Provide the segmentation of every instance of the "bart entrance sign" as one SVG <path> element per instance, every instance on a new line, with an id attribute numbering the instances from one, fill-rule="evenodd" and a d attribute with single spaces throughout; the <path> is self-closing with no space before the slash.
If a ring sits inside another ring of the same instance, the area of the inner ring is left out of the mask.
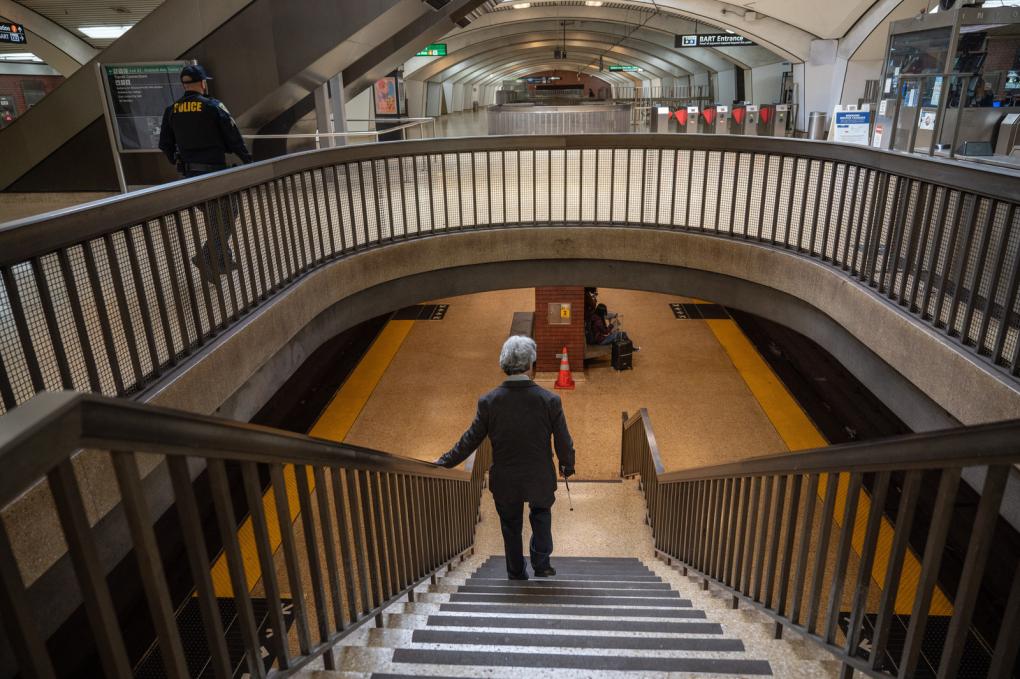
<path id="1" fill-rule="evenodd" d="M 751 46 L 757 44 L 752 41 L 742 36 L 728 33 L 713 33 L 709 34 L 679 35 L 675 36 L 675 48 L 708 47 Z"/>

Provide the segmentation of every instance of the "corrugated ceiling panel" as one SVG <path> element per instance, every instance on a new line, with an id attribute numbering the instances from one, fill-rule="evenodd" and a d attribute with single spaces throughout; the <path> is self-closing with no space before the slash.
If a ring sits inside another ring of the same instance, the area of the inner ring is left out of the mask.
<path id="1" fill-rule="evenodd" d="M 78 28 L 86 26 L 134 25 L 161 4 L 163 0 L 18 0 L 26 7 L 54 21 L 95 47 L 101 48 L 110 45 L 113 40 L 99 40 L 91 39 L 79 32 Z"/>

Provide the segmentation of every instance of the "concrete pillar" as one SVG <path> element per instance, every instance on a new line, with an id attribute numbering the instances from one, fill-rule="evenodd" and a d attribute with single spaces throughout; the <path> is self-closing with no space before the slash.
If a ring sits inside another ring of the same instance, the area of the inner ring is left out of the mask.
<path id="1" fill-rule="evenodd" d="M 328 134 L 332 131 L 329 119 L 329 100 L 328 87 L 327 83 L 324 83 L 315 89 L 314 94 L 315 103 L 316 125 L 317 132 Z M 318 149 L 327 148 L 333 146 L 331 137 L 320 137 L 317 144 Z"/>
<path id="2" fill-rule="evenodd" d="M 342 72 L 329 80 L 329 86 L 331 94 L 330 99 L 330 109 L 332 116 L 333 132 L 347 132 L 348 130 L 344 90 Z M 334 138 L 334 146 L 346 145 L 346 139 L 342 137 Z"/>
<path id="3" fill-rule="evenodd" d="M 563 347 L 567 347 L 572 372 L 583 372 L 583 365 L 585 341 L 584 332 L 584 287 L 557 286 L 555 287 L 537 287 L 535 293 L 534 339 L 537 345 L 537 362 L 536 371 L 542 373 L 558 372 L 560 360 L 557 355 L 561 353 Z"/>

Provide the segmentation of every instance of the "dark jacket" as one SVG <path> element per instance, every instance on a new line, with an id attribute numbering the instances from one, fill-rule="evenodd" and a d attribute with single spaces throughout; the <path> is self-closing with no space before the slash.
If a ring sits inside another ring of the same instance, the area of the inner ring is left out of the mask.
<path id="1" fill-rule="evenodd" d="M 212 169 L 216 166 L 226 167 L 226 152 L 235 153 L 244 163 L 250 163 L 252 159 L 234 120 L 223 104 L 217 100 L 194 92 L 186 92 L 179 100 L 165 110 L 162 121 L 159 146 L 171 162 L 181 161 L 186 165 L 194 163 Z"/>
<path id="2" fill-rule="evenodd" d="M 594 313 L 589 322 L 586 334 L 586 341 L 590 344 L 599 344 L 607 338 L 613 331 L 612 326 L 600 315 Z"/>
<path id="3" fill-rule="evenodd" d="M 454 467 L 469 457 L 488 435 L 493 447 L 493 463 L 490 469 L 489 485 L 496 503 L 528 502 L 535 506 L 548 507 L 554 503 L 557 480 L 557 472 L 552 460 L 551 437 L 554 441 L 559 466 L 574 470 L 574 450 L 563 412 L 560 397 L 529 380 L 508 380 L 479 399 L 474 420 L 458 442 L 437 462 L 445 467 Z"/>

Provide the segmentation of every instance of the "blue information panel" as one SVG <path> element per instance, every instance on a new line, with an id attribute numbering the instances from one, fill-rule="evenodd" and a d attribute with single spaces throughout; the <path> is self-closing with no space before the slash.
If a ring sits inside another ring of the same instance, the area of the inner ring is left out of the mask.
<path id="1" fill-rule="evenodd" d="M 836 111 L 835 116 L 835 132 L 833 140 L 837 142 L 867 145 L 869 139 L 871 115 L 869 111 Z"/>
<path id="2" fill-rule="evenodd" d="M 12 23 L 0 21 L 0 43 L 7 43 L 23 45 L 27 43 L 27 39 L 24 26 Z"/>

